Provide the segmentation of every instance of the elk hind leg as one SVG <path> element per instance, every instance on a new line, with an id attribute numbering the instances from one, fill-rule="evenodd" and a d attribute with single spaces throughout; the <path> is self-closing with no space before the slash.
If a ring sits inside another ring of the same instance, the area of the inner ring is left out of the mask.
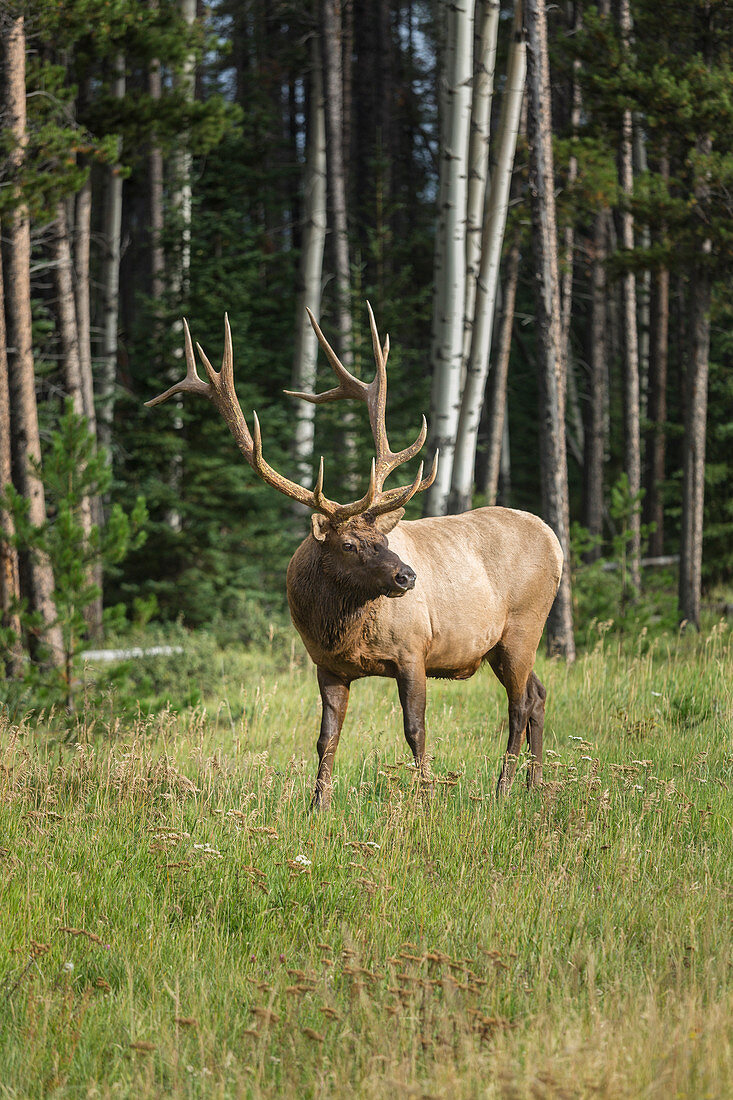
<path id="1" fill-rule="evenodd" d="M 528 645 L 526 631 L 513 630 L 486 655 L 497 678 L 504 686 L 508 703 L 508 738 L 500 777 L 496 787 L 497 799 L 511 791 L 525 733 L 529 748 L 529 769 L 526 783 L 532 787 L 541 781 L 541 760 L 543 756 L 543 730 L 545 714 L 545 690 L 533 671 L 537 649 Z"/>
<path id="2" fill-rule="evenodd" d="M 506 645 L 500 642 L 488 655 L 488 660 L 494 672 L 506 690 L 508 699 L 509 734 L 497 788 L 497 797 L 501 797 L 509 793 L 513 782 L 525 733 L 529 736 L 528 723 L 532 707 L 528 686 L 529 670 L 525 670 Z"/>
<path id="3" fill-rule="evenodd" d="M 532 672 L 527 685 L 527 692 L 529 699 L 529 712 L 527 724 L 527 738 L 530 758 L 527 773 L 527 785 L 528 789 L 542 785 L 543 737 L 545 711 L 546 689 L 535 673 Z"/>

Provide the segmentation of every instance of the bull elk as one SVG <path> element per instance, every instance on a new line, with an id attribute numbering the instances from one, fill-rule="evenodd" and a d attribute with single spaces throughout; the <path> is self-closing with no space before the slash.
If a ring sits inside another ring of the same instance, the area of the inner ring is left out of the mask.
<path id="1" fill-rule="evenodd" d="M 152 407 L 179 393 L 198 393 L 212 401 L 228 425 L 244 458 L 265 482 L 312 510 L 311 531 L 292 556 L 287 573 L 287 593 L 292 620 L 316 666 L 322 703 L 320 734 L 317 744 L 319 764 L 312 807 L 325 808 L 330 802 L 332 768 L 353 681 L 373 675 L 395 678 L 403 711 L 404 733 L 419 773 L 427 778 L 425 747 L 426 677 L 469 678 L 486 660 L 508 693 L 509 736 L 496 794 L 509 792 L 525 733 L 529 748 L 528 787 L 541 783 L 545 690 L 534 671 L 536 650 L 560 581 L 564 555 L 553 531 L 535 515 L 501 507 L 484 507 L 463 514 L 401 522 L 408 500 L 431 485 L 437 471 L 437 455 L 429 475 L 423 478 L 423 464 L 411 484 L 384 490 L 386 477 L 418 453 L 426 439 L 425 417 L 415 443 L 396 453 L 390 449 L 385 426 L 388 338 L 382 347 L 371 309 L 368 305 L 376 375 L 367 385 L 343 367 L 309 310 L 310 322 L 339 382 L 336 387 L 320 394 L 284 392 L 315 404 L 352 398 L 366 403 L 376 450 L 367 491 L 358 501 L 342 505 L 325 497 L 323 457 L 313 490 L 282 477 L 265 461 L 257 413 L 250 433 L 234 389 L 232 336 L 226 316 L 222 367 L 218 373 L 197 344 L 208 382 L 198 376 L 188 325 L 184 322 L 187 377 L 147 403 Z"/>

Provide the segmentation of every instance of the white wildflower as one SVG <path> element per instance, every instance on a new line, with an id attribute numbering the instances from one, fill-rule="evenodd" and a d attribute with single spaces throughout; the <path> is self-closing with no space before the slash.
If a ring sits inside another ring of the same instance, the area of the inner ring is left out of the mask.
<path id="1" fill-rule="evenodd" d="M 295 857 L 294 862 L 302 865 L 303 866 L 311 866 L 312 861 L 302 854 L 300 854 Z"/>

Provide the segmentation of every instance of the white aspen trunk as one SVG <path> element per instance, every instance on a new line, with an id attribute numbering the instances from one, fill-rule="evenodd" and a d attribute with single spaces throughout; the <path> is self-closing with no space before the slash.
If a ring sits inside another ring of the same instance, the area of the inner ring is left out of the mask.
<path id="1" fill-rule="evenodd" d="M 437 28 L 437 45 L 436 60 L 438 91 L 439 154 L 440 167 L 439 171 L 436 233 L 434 245 L 432 313 L 431 326 L 431 348 L 433 379 L 436 371 L 435 361 L 436 349 L 442 346 L 444 329 L 446 322 L 445 285 L 442 276 L 444 265 L 447 173 L 444 169 L 442 152 L 446 147 L 449 122 L 448 69 L 448 14 L 451 6 L 444 0 L 433 0 L 434 18 Z"/>
<path id="2" fill-rule="evenodd" d="M 306 313 L 306 306 L 318 317 L 320 313 L 324 252 L 327 224 L 326 197 L 326 149 L 325 112 L 319 39 L 314 35 L 311 40 L 311 76 L 307 152 L 304 193 L 304 221 L 300 273 L 300 286 L 297 300 L 295 346 L 292 380 L 293 389 L 302 392 L 315 392 L 318 346 L 316 337 Z M 315 405 L 298 400 L 295 410 L 294 442 L 293 446 L 297 479 L 302 484 L 307 484 L 312 476 L 315 411 Z M 298 515 L 308 511 L 296 503 L 294 509 Z"/>
<path id="3" fill-rule="evenodd" d="M 118 344 L 119 292 L 123 180 L 118 165 L 114 165 L 107 169 L 102 231 L 103 249 L 101 268 L 102 350 L 99 362 L 98 405 L 98 441 L 105 449 L 110 461 Z M 126 85 L 124 59 L 120 54 L 115 60 L 115 78 L 112 83 L 112 95 L 117 99 L 124 98 Z"/>
<path id="4" fill-rule="evenodd" d="M 6 304 L 9 331 L 9 381 L 13 459 L 16 487 L 28 502 L 30 522 L 38 527 L 46 522 L 45 491 L 36 471 L 42 462 L 36 401 L 32 331 L 30 272 L 31 252 L 29 211 L 18 186 L 15 192 L 16 204 L 7 218 L 4 234 L 7 247 Z M 22 175 L 28 140 L 27 130 L 25 65 L 26 49 L 24 17 L 9 18 L 3 28 L 5 60 L 4 74 L 6 123 L 14 138 L 14 145 L 8 157 L 11 177 Z M 43 626 L 43 639 L 48 648 L 50 664 L 59 665 L 63 658 L 63 642 L 54 601 L 54 579 L 52 566 L 46 555 L 40 552 L 31 556 L 28 565 L 31 605 L 40 615 Z"/>
<path id="5" fill-rule="evenodd" d="M 493 97 L 500 7 L 498 0 L 477 0 L 477 12 L 474 39 L 474 76 L 468 166 L 468 179 L 466 233 L 466 287 L 464 312 L 463 375 L 466 369 L 470 352 L 474 315 L 477 281 L 479 274 L 484 206 L 488 172 L 491 114 Z"/>
<path id="6" fill-rule="evenodd" d="M 526 71 L 526 42 L 523 27 L 522 3 L 516 2 L 507 73 L 507 78 L 499 130 L 496 162 L 486 194 L 484 225 L 471 348 L 460 407 L 451 481 L 450 511 L 459 512 L 471 508 L 477 439 L 488 370 L 500 266 L 517 138 L 519 132 Z"/>
<path id="7" fill-rule="evenodd" d="M 351 276 L 348 231 L 345 158 L 343 141 L 344 129 L 344 113 L 342 9 L 341 0 L 321 0 L 322 60 L 325 97 L 325 117 L 327 137 L 327 183 L 333 222 L 333 253 L 336 299 L 336 311 L 337 351 L 344 366 L 351 371 L 354 363 L 353 334 L 351 311 Z M 354 491 L 358 483 L 355 467 L 356 449 L 353 433 L 354 413 L 349 410 L 341 415 L 341 437 L 347 489 Z"/>
<path id="8" fill-rule="evenodd" d="M 637 497 L 641 488 L 639 354 L 637 319 L 636 277 L 633 271 L 626 271 L 622 283 L 622 297 L 624 344 L 624 402 L 625 468 L 628 478 L 630 496 Z M 634 248 L 634 224 L 630 204 L 633 188 L 633 121 L 631 111 L 623 111 L 619 154 L 619 178 L 624 204 L 619 213 L 621 244 L 623 250 L 630 253 Z M 640 505 L 635 505 L 629 518 L 630 541 L 628 555 L 630 584 L 634 594 L 638 593 L 641 585 L 641 570 Z M 629 0 L 620 0 L 620 25 L 625 49 L 629 50 L 631 34 L 631 17 Z"/>
<path id="9" fill-rule="evenodd" d="M 569 552 L 569 512 L 565 434 L 565 369 L 561 343 L 557 229 L 556 225 L 551 120 L 551 109 L 545 0 L 526 0 L 528 86 L 528 126 L 530 177 L 529 183 L 537 277 L 536 282 L 537 317 L 536 322 L 540 384 L 541 463 L 545 517 L 559 539 L 565 558 L 559 590 L 548 620 L 548 651 L 562 655 L 570 662 L 575 658 Z"/>
<path id="10" fill-rule="evenodd" d="M 516 235 L 508 259 L 498 352 L 495 362 L 489 376 L 486 400 L 488 408 L 488 423 L 487 464 L 483 490 L 488 504 L 496 504 L 505 438 L 508 446 L 508 428 L 506 422 L 506 400 L 507 382 L 520 256 Z"/>
<path id="11" fill-rule="evenodd" d="M 461 396 L 463 341 L 463 316 L 465 308 L 467 165 L 471 102 L 473 27 L 473 4 L 468 0 L 459 0 L 450 7 L 448 15 L 448 48 L 446 53 L 449 106 L 441 156 L 441 177 L 445 174 L 444 202 L 445 208 L 443 267 L 436 274 L 436 307 L 443 310 L 434 329 L 438 338 L 432 350 L 433 375 L 431 410 L 431 451 L 440 450 L 440 460 L 435 481 L 426 493 L 425 512 L 430 515 L 442 515 L 447 511 Z"/>

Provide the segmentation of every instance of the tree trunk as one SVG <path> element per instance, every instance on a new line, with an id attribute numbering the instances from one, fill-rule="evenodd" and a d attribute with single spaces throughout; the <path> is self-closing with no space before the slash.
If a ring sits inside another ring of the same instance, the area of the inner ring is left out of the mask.
<path id="1" fill-rule="evenodd" d="M 700 629 L 702 549 L 708 370 L 710 327 L 709 309 L 711 296 L 709 274 L 699 269 L 691 287 L 693 350 L 687 373 L 683 481 L 682 521 L 679 590 L 679 618 Z"/>
<path id="2" fill-rule="evenodd" d="M 520 126 L 526 69 L 526 45 L 523 27 L 522 4 L 517 0 L 498 138 L 496 163 L 486 195 L 480 264 L 471 347 L 461 402 L 453 463 L 449 508 L 450 512 L 461 512 L 471 507 L 477 439 L 488 371 L 503 241 L 508 211 L 508 204 L 517 138 Z"/>
<path id="3" fill-rule="evenodd" d="M 668 360 L 669 308 L 669 270 L 666 265 L 657 269 L 652 275 L 650 310 L 650 336 L 647 415 L 650 426 L 646 434 L 645 446 L 644 509 L 643 513 L 644 523 L 653 526 L 649 538 L 649 555 L 655 558 L 664 554 L 664 512 L 661 487 L 665 477 L 667 401 L 666 396 Z M 669 180 L 669 160 L 663 155 L 660 164 L 660 173 L 665 180 Z M 666 236 L 666 225 L 661 225 L 660 236 L 664 244 Z"/>
<path id="4" fill-rule="evenodd" d="M 191 221 L 192 203 L 192 188 L 191 181 L 192 157 L 189 134 L 183 134 L 172 159 L 173 192 L 172 197 L 172 205 L 180 220 L 181 238 L 179 260 L 175 274 L 172 290 L 174 298 L 186 293 L 190 266 Z M 194 103 L 196 85 L 195 54 L 191 51 L 186 57 L 180 72 L 176 74 L 175 81 L 176 87 L 188 103 Z M 178 0 L 180 12 L 189 29 L 196 19 L 196 0 Z"/>
<path id="5" fill-rule="evenodd" d="M 83 414 L 87 418 L 88 430 L 97 443 L 97 429 L 91 351 L 90 284 L 90 256 L 92 188 L 90 175 L 76 197 L 76 219 L 74 252 L 76 276 L 74 287 L 77 343 Z M 101 639 L 103 623 L 103 567 L 101 561 L 96 561 L 91 565 L 92 578 L 100 593 L 88 607 L 85 614 L 90 636 L 94 639 Z M 96 495 L 89 499 L 90 516 L 88 521 L 101 527 L 104 521 L 102 499 Z"/>
<path id="6" fill-rule="evenodd" d="M 0 506 L 0 626 L 13 633 L 2 659 L 6 674 L 19 678 L 22 674 L 22 652 L 21 629 L 18 607 L 20 597 L 17 550 L 11 541 L 16 533 L 12 514 Z M 0 253 L 0 497 L 12 482 L 10 401 L 2 262 Z"/>
<path id="7" fill-rule="evenodd" d="M 57 215 L 52 232 L 52 243 L 56 292 L 56 308 L 62 372 L 65 394 L 72 399 L 74 412 L 80 416 L 84 416 L 84 403 L 81 377 L 78 334 L 71 253 L 66 206 L 62 199 L 57 205 Z"/>
<path id="8" fill-rule="evenodd" d="M 639 593 L 641 580 L 640 506 L 638 502 L 641 487 L 639 353 L 638 338 L 636 280 L 634 272 L 630 270 L 623 275 L 622 292 L 624 347 L 624 413 L 625 467 L 628 479 L 630 496 L 633 502 L 629 519 L 629 580 L 634 595 Z M 631 111 L 623 111 L 619 158 L 619 180 L 623 197 L 623 204 L 619 212 L 621 246 L 629 260 L 634 248 L 634 225 L 630 204 L 633 191 L 633 121 Z M 620 0 L 621 32 L 625 49 L 629 50 L 631 34 L 630 0 Z"/>
<path id="9" fill-rule="evenodd" d="M 316 337 L 306 313 L 306 306 L 318 317 L 320 312 L 323 260 L 327 223 L 326 200 L 326 146 L 324 97 L 319 39 L 313 35 L 310 46 L 311 62 L 309 100 L 308 145 L 305 171 L 303 240 L 300 263 L 299 288 L 296 315 L 295 353 L 292 380 L 293 389 L 302 392 L 315 392 L 317 355 L 318 346 Z M 293 447 L 298 482 L 306 485 L 312 477 L 315 405 L 298 400 L 294 413 L 295 422 Z M 296 503 L 294 509 L 298 515 L 308 511 Z"/>
<path id="10" fill-rule="evenodd" d="M 165 259 L 163 245 L 164 216 L 163 211 L 164 179 L 164 170 L 162 150 L 154 134 L 152 139 L 148 159 L 151 251 L 150 259 L 151 295 L 158 308 L 163 297 L 165 288 Z M 159 59 L 155 58 L 149 62 L 148 79 L 148 88 L 151 99 L 156 102 L 162 98 L 162 79 Z M 151 10 L 158 10 L 158 0 L 150 0 Z"/>
<path id="11" fill-rule="evenodd" d="M 431 515 L 445 514 L 448 505 L 461 399 L 462 364 L 466 271 L 466 239 L 467 163 L 471 107 L 473 4 L 466 0 L 460 0 L 449 7 L 446 62 L 448 109 L 441 151 L 441 176 L 445 218 L 438 231 L 443 238 L 437 246 L 434 291 L 434 311 L 441 311 L 434 324 L 430 452 L 440 451 L 440 460 L 435 481 L 425 495 L 425 513 Z"/>
<path id="12" fill-rule="evenodd" d="M 45 492 L 33 464 L 41 464 L 41 453 L 36 403 L 32 333 L 30 274 L 31 249 L 29 212 L 18 187 L 15 196 L 17 204 L 9 215 L 5 227 L 6 257 L 6 313 L 8 321 L 8 337 L 13 479 L 18 490 L 29 502 L 29 520 L 38 527 L 46 522 Z M 9 155 L 11 177 L 21 177 L 27 143 L 25 69 L 25 39 L 24 18 L 6 18 L 4 26 L 6 123 L 16 142 Z M 45 555 L 38 553 L 31 556 L 28 567 L 31 606 L 41 615 L 43 640 L 48 649 L 50 664 L 60 664 L 63 652 L 62 638 L 53 597 L 54 581 L 51 563 Z"/>
<path id="13" fill-rule="evenodd" d="M 466 369 L 470 353 L 477 285 L 479 274 L 484 207 L 488 170 L 491 119 L 500 7 L 498 0 L 478 0 L 474 40 L 474 76 L 468 166 L 468 179 L 466 233 L 466 298 L 464 312 L 463 373 Z"/>
<path id="14" fill-rule="evenodd" d="M 333 253 L 336 297 L 335 326 L 337 337 L 337 353 L 348 371 L 354 367 L 351 307 L 351 280 L 347 216 L 346 184 L 343 139 L 343 73 L 341 0 L 321 0 L 322 60 L 325 97 L 325 117 L 327 140 L 327 180 L 333 224 Z M 342 415 L 343 445 L 347 484 L 350 489 L 355 485 L 355 445 L 351 429 L 354 419 L 352 411 Z"/>
<path id="15" fill-rule="evenodd" d="M 190 264 L 192 202 L 192 156 L 189 133 L 183 133 L 171 159 L 171 171 L 172 183 L 171 206 L 177 216 L 180 233 L 177 261 L 173 266 L 170 287 L 171 298 L 177 303 L 188 295 Z M 191 50 L 186 56 L 180 70 L 175 74 L 174 85 L 188 103 L 194 103 L 196 91 L 196 54 Z M 168 474 L 168 482 L 173 500 L 179 500 L 183 487 L 183 463 L 182 444 L 178 445 L 171 458 Z M 196 0 L 177 0 L 180 13 L 188 28 L 192 26 L 196 18 Z M 166 513 L 166 521 L 173 531 L 180 531 L 182 525 L 181 514 L 177 507 L 172 507 Z M 178 319 L 173 327 L 178 337 L 173 357 L 180 361 L 183 357 L 182 322 Z M 179 396 L 174 402 L 175 409 L 172 426 L 176 432 L 180 433 L 184 424 L 180 412 L 182 402 Z M 174 376 L 179 377 L 177 367 Z"/>
<path id="16" fill-rule="evenodd" d="M 566 362 L 569 363 L 570 343 L 570 322 L 572 318 L 572 272 L 576 240 L 575 228 L 570 220 L 562 234 L 562 274 L 560 290 L 562 309 L 560 317 L 560 337 L 562 349 Z M 570 129 L 574 139 L 577 134 L 580 123 L 580 113 L 581 107 L 579 75 L 580 63 L 577 58 L 572 64 L 572 78 L 570 92 Z M 578 178 L 578 157 L 571 153 L 568 164 L 568 187 L 572 187 Z M 582 21 L 580 3 L 576 3 L 572 29 L 573 36 L 581 31 Z"/>
<path id="17" fill-rule="evenodd" d="M 679 587 L 679 619 L 700 629 L 706 428 L 710 332 L 711 277 L 707 262 L 712 251 L 712 241 L 708 238 L 702 242 L 700 260 L 694 272 L 690 290 L 692 351 L 687 371 L 686 386 L 682 511 Z M 709 185 L 706 179 L 698 179 L 695 186 L 695 195 L 699 209 L 704 211 L 709 200 Z M 713 143 L 708 135 L 702 135 L 697 142 L 698 151 L 709 158 Z"/>
<path id="18" fill-rule="evenodd" d="M 637 316 L 639 359 L 640 417 L 645 417 L 646 411 L 650 348 L 650 318 L 651 274 L 650 269 L 640 272 L 637 282 Z M 643 127 L 643 120 L 637 115 L 633 120 L 633 151 L 634 171 L 637 176 L 642 176 L 648 171 L 647 142 Z M 651 238 L 648 226 L 642 223 L 638 232 L 641 250 L 648 252 L 651 245 Z"/>
<path id="19" fill-rule="evenodd" d="M 507 382 L 520 256 L 517 232 L 509 253 L 504 290 L 502 317 L 498 351 L 493 367 L 489 374 L 486 402 L 488 411 L 487 465 L 483 490 L 488 505 L 496 503 L 499 486 L 503 445 L 505 434 L 507 391 Z"/>
<path id="20" fill-rule="evenodd" d="M 341 56 L 342 70 L 342 148 L 344 152 L 344 185 L 347 192 L 349 185 L 349 169 L 351 157 L 352 141 L 353 85 L 354 18 L 354 0 L 341 0 L 343 12 L 342 25 L 343 32 Z M 379 18 L 381 23 L 383 16 L 383 6 L 384 0 L 380 6 Z M 321 60 L 321 75 L 323 70 Z"/>
<path id="21" fill-rule="evenodd" d="M 83 414 L 87 419 L 90 431 L 96 440 L 96 412 L 95 408 L 91 348 L 90 283 L 90 256 L 92 193 L 91 176 L 89 176 L 76 196 L 74 263 L 76 275 L 74 286 L 80 379 L 82 398 Z"/>
<path id="22" fill-rule="evenodd" d="M 548 649 L 551 654 L 562 654 L 569 662 L 575 658 L 569 554 L 569 515 L 565 429 L 565 371 L 561 343 L 557 231 L 555 213 L 549 72 L 545 0 L 526 0 L 529 167 L 529 183 L 536 271 L 536 327 L 540 380 L 540 447 L 544 508 L 547 521 L 558 536 L 565 558 L 560 587 L 548 620 Z"/>
<path id="23" fill-rule="evenodd" d="M 597 213 L 594 222 L 591 267 L 591 314 L 588 335 L 589 340 L 588 359 L 589 367 L 588 388 L 585 404 L 583 482 L 583 524 L 598 542 L 586 553 L 586 560 L 592 562 L 600 557 L 602 550 L 600 542 L 603 529 L 603 489 L 606 440 L 607 374 L 607 324 L 606 269 L 608 211 Z"/>
<path id="24" fill-rule="evenodd" d="M 110 462 L 116 379 L 119 302 L 119 287 L 123 180 L 118 165 L 112 165 L 107 170 L 102 232 L 103 246 L 101 267 L 102 351 L 99 362 L 98 406 L 98 439 L 101 446 L 105 448 Z M 118 56 L 115 60 L 115 77 L 112 84 L 112 96 L 117 99 L 122 99 L 125 93 L 125 80 L 124 57 Z"/>

